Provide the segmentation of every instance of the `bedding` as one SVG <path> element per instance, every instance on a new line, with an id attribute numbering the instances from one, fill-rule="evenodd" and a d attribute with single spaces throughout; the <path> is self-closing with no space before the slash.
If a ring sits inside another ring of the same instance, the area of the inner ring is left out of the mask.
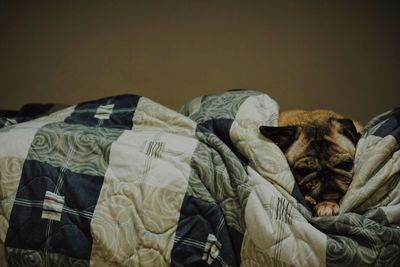
<path id="1" fill-rule="evenodd" d="M 18 110 L 0 110 L 0 127 L 2 127 L 13 124 L 27 121 L 32 120 L 39 117 L 45 116 L 62 109 L 68 107 L 67 105 L 63 104 L 56 104 L 52 103 L 46 104 L 30 103 L 23 106 Z"/>
<path id="2" fill-rule="evenodd" d="M 144 97 L 133 95 L 121 95 L 81 103 L 35 119 L 22 122 L 12 118 L 1 117 L 0 122 L 0 266 L 400 266 L 400 198 L 399 171 L 400 109 L 395 109 L 373 119 L 366 127 L 357 148 L 354 181 L 342 202 L 339 216 L 313 218 L 296 184 L 284 156 L 277 146 L 257 133 L 259 124 L 277 126 L 278 104 L 266 94 L 249 90 L 234 90 L 218 94 L 198 97 L 185 104 L 178 113 Z"/>

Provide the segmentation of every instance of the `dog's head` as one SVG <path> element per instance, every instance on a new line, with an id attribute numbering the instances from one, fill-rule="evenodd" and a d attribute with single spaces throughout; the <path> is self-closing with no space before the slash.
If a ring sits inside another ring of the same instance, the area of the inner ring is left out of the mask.
<path id="1" fill-rule="evenodd" d="M 301 191 L 310 204 L 314 205 L 320 201 L 329 200 L 338 201 L 346 192 L 352 180 L 353 172 L 353 164 L 356 144 L 360 136 L 352 120 L 351 119 L 327 117 L 316 120 L 306 120 L 297 124 L 278 127 L 261 126 L 260 131 L 264 136 L 276 143 L 285 155 Z"/>

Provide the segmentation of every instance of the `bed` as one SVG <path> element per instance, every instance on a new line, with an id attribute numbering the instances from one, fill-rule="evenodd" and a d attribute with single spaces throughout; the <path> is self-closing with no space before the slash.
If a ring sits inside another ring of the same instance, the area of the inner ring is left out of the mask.
<path id="1" fill-rule="evenodd" d="M 259 124 L 277 126 L 279 104 L 263 92 L 248 90 L 232 90 L 222 93 L 198 97 L 188 102 L 177 112 L 144 97 L 135 95 L 120 95 L 85 102 L 72 106 L 33 106 L 35 113 L 7 112 L 0 119 L 0 266 L 400 266 L 400 161 L 399 157 L 400 125 L 400 109 L 393 109 L 372 119 L 366 126 L 357 147 L 354 179 L 342 202 L 339 216 L 313 217 L 299 190 L 284 156 L 276 145 L 257 133 Z"/>

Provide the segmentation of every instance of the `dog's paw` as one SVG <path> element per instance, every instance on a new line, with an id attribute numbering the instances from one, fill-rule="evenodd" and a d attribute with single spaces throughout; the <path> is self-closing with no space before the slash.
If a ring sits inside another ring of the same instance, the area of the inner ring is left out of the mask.
<path id="1" fill-rule="evenodd" d="M 319 217 L 328 216 L 334 216 L 338 214 L 339 210 L 339 206 L 337 203 L 329 201 L 323 201 L 314 206 L 314 215 Z"/>

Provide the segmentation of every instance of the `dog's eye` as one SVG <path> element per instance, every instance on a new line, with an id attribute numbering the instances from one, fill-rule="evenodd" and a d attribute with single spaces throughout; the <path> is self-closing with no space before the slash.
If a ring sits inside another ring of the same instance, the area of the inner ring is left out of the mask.
<path id="1" fill-rule="evenodd" d="M 340 163 L 336 165 L 335 164 L 335 168 L 340 169 L 346 171 L 350 171 L 353 167 L 353 162 L 351 161 L 345 161 Z"/>
<path id="2" fill-rule="evenodd" d="M 314 170 L 310 168 L 306 167 L 300 167 L 295 169 L 296 173 L 302 177 L 304 177 L 312 173 L 313 171 L 314 173 Z"/>

